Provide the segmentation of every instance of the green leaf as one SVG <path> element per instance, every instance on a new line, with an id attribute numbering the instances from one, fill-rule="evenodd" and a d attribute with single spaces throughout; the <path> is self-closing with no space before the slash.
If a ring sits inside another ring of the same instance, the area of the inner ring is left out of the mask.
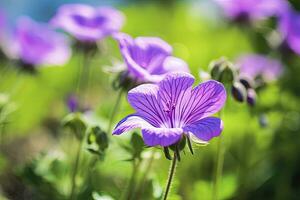
<path id="1" fill-rule="evenodd" d="M 65 128 L 69 128 L 75 135 L 77 138 L 81 140 L 84 136 L 84 134 L 87 128 L 86 122 L 85 122 L 81 113 L 70 113 L 63 119 L 62 123 Z"/>

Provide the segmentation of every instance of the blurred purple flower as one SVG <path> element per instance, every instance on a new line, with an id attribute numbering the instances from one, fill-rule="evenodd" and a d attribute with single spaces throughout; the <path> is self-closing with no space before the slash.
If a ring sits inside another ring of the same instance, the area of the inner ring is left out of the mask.
<path id="1" fill-rule="evenodd" d="M 78 4 L 68 4 L 60 7 L 57 13 L 50 22 L 54 27 L 60 28 L 74 36 L 78 40 L 86 42 L 94 42 L 112 34 L 119 31 L 123 25 L 124 21 L 124 17 L 122 13 L 115 9 L 107 7 L 94 8 L 94 7 L 88 5 Z"/>
<path id="2" fill-rule="evenodd" d="M 67 105 L 71 113 L 72 112 L 76 112 L 78 109 L 78 100 L 75 95 L 70 95 L 67 100 Z"/>
<path id="3" fill-rule="evenodd" d="M 117 135 L 135 128 L 141 128 L 144 141 L 146 145 L 151 146 L 161 145 L 165 147 L 174 144 L 180 140 L 184 134 L 206 142 L 220 134 L 223 128 L 223 124 L 220 118 L 210 116 L 219 111 L 223 106 L 226 99 L 226 92 L 224 86 L 220 83 L 216 81 L 208 81 L 198 85 L 193 89 L 194 77 L 187 73 L 180 73 L 169 73 L 162 81 L 157 84 L 143 84 L 133 89 L 128 92 L 128 101 L 137 113 L 129 115 L 119 122 L 112 133 Z"/>
<path id="4" fill-rule="evenodd" d="M 244 19 L 249 20 L 260 20 L 273 16 L 278 16 L 283 10 L 287 8 L 288 4 L 285 0 L 214 0 L 224 9 L 225 15 L 234 20 Z"/>
<path id="5" fill-rule="evenodd" d="M 189 69 L 186 63 L 182 60 L 178 58 L 172 56 L 172 47 L 167 43 L 161 39 L 156 37 L 138 37 L 134 39 L 128 35 L 123 33 L 119 33 L 114 36 L 119 43 L 121 53 L 125 62 L 127 66 L 127 70 L 132 78 L 140 82 L 158 82 L 163 79 L 166 73 L 171 72 L 178 71 L 189 72 Z"/>
<path id="6" fill-rule="evenodd" d="M 282 37 L 291 49 L 296 53 L 300 55 L 300 13 L 297 12 L 291 9 L 288 9 L 281 17 L 279 23 L 279 30 L 282 36 Z"/>
<path id="7" fill-rule="evenodd" d="M 277 60 L 273 59 L 271 59 L 263 55 L 253 54 L 249 54 L 241 57 L 237 60 L 237 64 L 240 68 L 240 76 L 249 78 L 253 80 L 258 77 L 262 77 L 264 81 L 268 82 L 276 80 L 282 73 L 283 72 L 283 68 L 281 63 Z"/>
<path id="8" fill-rule="evenodd" d="M 65 64 L 68 60 L 70 56 L 70 48 L 66 39 L 62 34 L 58 33 L 51 29 L 45 24 L 38 23 L 26 17 L 23 17 L 18 20 L 16 29 L 15 33 L 10 40 L 11 40 L 11 44 L 6 48 L 10 48 L 10 56 L 18 59 L 22 60 L 23 63 L 31 65 L 61 65 Z"/>

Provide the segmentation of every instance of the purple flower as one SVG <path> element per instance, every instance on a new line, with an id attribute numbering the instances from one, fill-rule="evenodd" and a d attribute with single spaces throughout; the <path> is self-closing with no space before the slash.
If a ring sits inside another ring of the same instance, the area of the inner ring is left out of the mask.
<path id="1" fill-rule="evenodd" d="M 119 31 L 123 25 L 124 21 L 124 17 L 122 13 L 115 9 L 107 7 L 94 8 L 94 7 L 88 5 L 76 4 L 68 4 L 60 7 L 57 13 L 53 18 L 50 23 L 56 27 L 60 28 L 74 36 L 78 40 L 86 42 L 94 42 L 112 34 Z"/>
<path id="2" fill-rule="evenodd" d="M 129 73 L 132 78 L 140 82 L 158 82 L 163 79 L 166 73 L 176 71 L 190 72 L 186 63 L 182 60 L 178 58 L 172 56 L 172 47 L 167 43 L 161 39 L 156 37 L 138 37 L 134 39 L 128 35 L 123 33 L 115 34 L 115 37 L 119 43 L 121 53 L 126 64 Z"/>
<path id="3" fill-rule="evenodd" d="M 282 36 L 282 37 L 291 49 L 296 53 L 300 55 L 300 13 L 297 13 L 296 11 L 289 9 L 281 16 L 279 23 L 279 30 Z"/>
<path id="4" fill-rule="evenodd" d="M 225 14 L 230 18 L 235 20 L 238 19 L 261 20 L 272 16 L 276 16 L 278 15 L 286 8 L 288 4 L 285 0 L 215 0 L 224 10 Z"/>
<path id="5" fill-rule="evenodd" d="M 68 43 L 66 39 L 62 34 L 58 33 L 51 29 L 45 24 L 37 23 L 26 17 L 23 17 L 18 20 L 16 30 L 14 35 L 11 37 L 12 43 L 10 48 L 14 48 L 10 52 L 15 55 L 10 56 L 20 59 L 25 63 L 31 65 L 61 65 L 65 64 L 68 60 L 70 56 L 70 49 Z"/>
<path id="6" fill-rule="evenodd" d="M 131 105 L 137 112 L 126 117 L 118 123 L 112 134 L 118 135 L 126 131 L 137 128 L 141 128 L 144 141 L 146 145 L 151 146 L 161 145 L 165 147 L 176 143 L 185 135 L 193 137 L 194 136 L 200 140 L 207 142 L 214 137 L 219 136 L 223 128 L 223 124 L 221 119 L 211 116 L 220 110 L 223 106 L 226 99 L 226 92 L 222 84 L 213 80 L 205 82 L 193 88 L 194 78 L 192 75 L 183 72 L 179 73 L 170 73 L 161 81 L 157 84 L 143 84 L 133 89 L 128 92 L 128 100 Z"/>
<path id="7" fill-rule="evenodd" d="M 240 68 L 240 76 L 249 78 L 253 80 L 258 77 L 262 77 L 264 81 L 268 82 L 276 80 L 282 73 L 283 72 L 283 68 L 281 63 L 277 60 L 273 59 L 271 59 L 263 55 L 251 54 L 247 55 L 245 55 L 239 58 L 237 62 L 237 64 Z"/>

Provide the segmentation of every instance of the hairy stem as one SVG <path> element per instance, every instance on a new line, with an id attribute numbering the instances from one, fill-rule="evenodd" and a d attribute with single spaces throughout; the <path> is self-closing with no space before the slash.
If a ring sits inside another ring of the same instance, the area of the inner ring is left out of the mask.
<path id="1" fill-rule="evenodd" d="M 175 151 L 174 154 L 170 167 L 169 172 L 169 173 L 167 181 L 167 183 L 164 195 L 163 200 L 167 200 L 168 195 L 170 191 L 173 178 L 175 174 L 177 162 L 177 157 L 176 157 L 177 155 Z"/>

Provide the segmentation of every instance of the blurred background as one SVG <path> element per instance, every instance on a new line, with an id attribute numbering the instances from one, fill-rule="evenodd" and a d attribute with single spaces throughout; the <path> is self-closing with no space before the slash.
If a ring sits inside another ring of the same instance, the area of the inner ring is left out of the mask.
<path id="1" fill-rule="evenodd" d="M 89 0 L 85 1 L 57 0 L 0 0 L 0 10 L 4 13 L 8 29 L 13 29 L 18 17 L 26 15 L 39 22 L 48 22 L 60 5 L 68 3 L 82 3 L 95 6 L 110 5 L 122 11 L 126 17 L 126 22 L 121 31 L 134 36 L 157 36 L 168 42 L 174 48 L 174 55 L 186 61 L 198 82 L 203 80 L 202 72 L 207 71 L 210 62 L 224 56 L 234 62 L 242 55 L 251 53 L 269 56 L 281 62 L 284 69 L 281 77 L 257 91 L 257 101 L 255 107 L 250 107 L 245 103 L 239 103 L 229 97 L 223 113 L 224 124 L 223 139 L 225 146 L 223 175 L 219 185 L 219 199 L 300 199 L 300 137 L 299 133 L 300 123 L 300 55 L 278 44 L 278 20 L 274 17 L 249 23 L 226 17 L 221 6 L 217 2 L 210 0 L 181 1 L 171 0 L 105 0 L 101 1 Z M 76 89 L 76 83 L 81 61 L 80 51 L 73 47 L 72 58 L 63 66 L 39 67 L 36 73 L 23 72 L 17 64 L 6 58 L 5 54 L 0 55 L 0 122 L 1 126 L 0 151 L 0 199 L 69 199 L 71 177 L 79 141 L 69 129 L 64 128 L 64 121 L 69 114 L 68 101 Z M 76 177 L 77 187 L 76 199 L 123 199 L 131 183 L 135 183 L 135 193 L 127 199 L 160 199 L 165 185 L 169 163 L 160 148 L 143 148 L 138 152 L 139 146 L 133 142 L 132 133 L 119 136 L 108 135 L 108 147 L 100 154 L 84 147 L 81 156 L 81 166 Z M 86 90 L 84 119 L 89 126 L 97 126 L 105 131 L 118 93 L 113 89 L 113 82 L 117 76 L 110 73 L 109 66 L 123 62 L 116 42 L 110 38 L 101 41 L 101 51 L 97 51 L 91 60 L 89 87 Z M 214 175 L 217 147 L 216 137 L 206 146 L 194 146 L 195 154 L 191 155 L 188 151 L 182 154 L 182 159 L 179 163 L 172 189 L 170 199 L 212 199 L 212 183 Z M 114 119 L 114 124 L 132 111 L 124 95 L 118 113 Z M 300 3 L 296 0 L 288 2 L 297 13 Z M 138 169 L 134 161 L 136 153 L 140 155 Z M 132 170 L 136 172 L 133 179 Z"/>

